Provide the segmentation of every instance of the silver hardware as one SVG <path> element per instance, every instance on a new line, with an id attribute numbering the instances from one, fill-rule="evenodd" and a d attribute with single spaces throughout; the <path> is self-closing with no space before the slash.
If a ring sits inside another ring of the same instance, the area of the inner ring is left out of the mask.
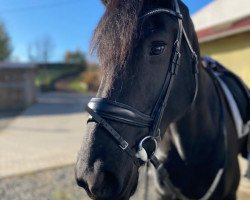
<path id="1" fill-rule="evenodd" d="M 155 137 L 149 136 L 147 136 L 141 140 L 138 146 L 138 152 L 143 151 L 143 149 L 144 151 L 143 144 L 146 140 L 150 140 L 154 141 L 155 147 L 154 151 L 152 153 L 149 158 L 145 161 L 143 159 L 144 162 L 148 162 L 150 159 L 155 153 L 158 147 L 158 144 Z"/>
<path id="2" fill-rule="evenodd" d="M 124 150 L 130 145 L 125 141 L 123 141 L 122 144 L 119 145 L 122 150 Z"/>

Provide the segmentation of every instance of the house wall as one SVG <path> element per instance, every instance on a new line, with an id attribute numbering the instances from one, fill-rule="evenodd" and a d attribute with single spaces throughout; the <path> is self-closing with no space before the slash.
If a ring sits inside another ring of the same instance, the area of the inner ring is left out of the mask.
<path id="1" fill-rule="evenodd" d="M 227 37 L 216 40 L 211 41 L 200 44 L 201 50 L 202 55 L 208 55 L 219 61 L 241 77 L 250 87 L 250 31 L 248 32 L 243 33 L 236 35 Z"/>

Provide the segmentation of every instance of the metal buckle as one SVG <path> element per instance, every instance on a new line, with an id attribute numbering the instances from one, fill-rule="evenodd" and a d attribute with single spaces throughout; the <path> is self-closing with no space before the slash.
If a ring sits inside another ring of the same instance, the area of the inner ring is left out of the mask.
<path id="1" fill-rule="evenodd" d="M 124 141 L 118 146 L 123 150 L 124 150 L 130 145 L 125 141 Z"/>

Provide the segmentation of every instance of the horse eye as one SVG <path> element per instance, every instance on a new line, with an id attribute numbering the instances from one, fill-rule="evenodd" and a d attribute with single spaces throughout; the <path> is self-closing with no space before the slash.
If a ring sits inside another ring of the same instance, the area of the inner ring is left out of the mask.
<path id="1" fill-rule="evenodd" d="M 152 45 L 150 52 L 150 55 L 159 55 L 163 53 L 165 49 L 166 44 L 160 43 L 162 44 L 156 44 Z"/>

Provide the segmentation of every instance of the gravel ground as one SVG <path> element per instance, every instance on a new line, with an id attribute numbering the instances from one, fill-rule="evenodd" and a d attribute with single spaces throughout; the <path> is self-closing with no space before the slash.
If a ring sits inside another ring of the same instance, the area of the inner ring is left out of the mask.
<path id="1" fill-rule="evenodd" d="M 78 199 L 84 200 L 88 200 L 88 198 L 84 198 L 85 194 L 84 191 L 79 188 L 76 184 L 74 178 L 74 166 L 68 166 L 62 168 L 43 171 L 31 174 L 27 174 L 22 176 L 9 178 L 0 180 L 0 199 L 3 200 L 80 200 Z"/>
<path id="2" fill-rule="evenodd" d="M 55 169 L 51 169 L 24 175 L 20 176 L 10 177 L 11 178 L 0 179 L 0 200 L 90 200 L 83 189 L 79 188 L 76 184 L 74 177 L 74 165 L 63 167 Z M 143 192 L 143 185 L 140 185 L 136 193 L 131 200 L 136 200 L 143 199 L 144 192 Z M 149 200 L 155 200 L 155 194 L 151 186 L 149 193 Z"/>
<path id="3" fill-rule="evenodd" d="M 64 167 L 55 169 L 46 170 L 30 174 L 8 178 L 0 179 L 0 200 L 90 200 L 84 191 L 76 185 L 74 178 L 74 165 Z M 243 183 L 240 188 L 238 195 L 238 200 L 246 200 L 250 199 L 249 188 L 250 181 L 243 179 Z M 140 188 L 135 196 L 133 196 L 132 200 L 144 199 L 143 196 L 144 193 L 142 189 L 143 186 L 138 186 L 142 188 Z M 150 195 L 148 199 L 153 200 L 157 199 L 151 187 L 151 191 L 149 191 L 149 195 Z"/>

